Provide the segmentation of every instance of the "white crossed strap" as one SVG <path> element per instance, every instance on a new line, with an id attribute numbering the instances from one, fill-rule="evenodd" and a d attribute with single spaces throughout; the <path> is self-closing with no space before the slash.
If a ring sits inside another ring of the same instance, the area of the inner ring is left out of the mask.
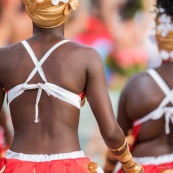
<path id="1" fill-rule="evenodd" d="M 169 126 L 170 120 L 173 125 L 173 107 L 167 107 L 167 104 L 171 102 L 173 105 L 173 88 L 171 91 L 165 82 L 155 70 L 151 69 L 150 69 L 147 71 L 150 75 L 155 81 L 165 94 L 166 95 L 165 97 L 160 104 L 155 110 L 148 114 L 144 117 L 136 121 L 135 122 L 134 124 L 135 126 L 142 123 L 147 122 L 149 120 L 156 120 L 160 119 L 164 114 L 165 118 L 165 133 L 168 134 L 170 133 L 170 128 Z"/>
<path id="2" fill-rule="evenodd" d="M 30 81 L 37 72 L 41 75 L 40 76 L 45 83 L 46 85 L 47 81 L 45 75 L 42 68 L 42 64 L 46 61 L 50 54 L 58 47 L 67 42 L 69 42 L 69 40 L 64 40 L 56 44 L 44 55 L 40 61 L 39 62 L 35 54 L 28 43 L 24 40 L 23 42 L 22 40 L 22 43 L 28 51 L 29 54 L 35 65 L 35 67 L 31 73 L 30 74 L 25 83 L 26 84 Z M 42 91 L 44 88 L 44 84 L 42 84 L 38 83 L 37 85 L 38 89 L 37 98 L 36 96 L 35 112 L 35 121 L 33 122 L 37 123 L 39 122 L 38 113 L 38 105 L 41 97 Z M 49 92 L 48 95 L 50 95 Z"/>
<path id="3" fill-rule="evenodd" d="M 70 41 L 68 40 L 64 40 L 56 44 L 44 55 L 40 61 L 39 62 L 35 54 L 28 43 L 25 41 L 23 41 L 21 42 L 27 50 L 30 55 L 31 58 L 35 65 L 35 67 L 30 74 L 27 79 L 23 84 L 20 84 L 8 91 L 8 99 L 9 103 L 8 104 L 15 98 L 23 93 L 25 90 L 30 89 L 38 89 L 35 106 L 35 121 L 33 122 L 37 123 L 39 122 L 38 113 L 38 105 L 41 97 L 42 91 L 43 90 L 49 95 L 53 95 L 56 97 L 55 89 L 56 91 L 57 87 L 60 92 L 60 99 L 65 100 L 65 101 L 70 103 L 70 101 L 66 99 L 68 98 L 63 98 L 63 93 L 69 94 L 73 100 L 74 97 L 78 102 L 79 98 L 76 95 L 60 87 L 56 86 L 53 84 L 47 82 L 45 75 L 42 68 L 42 65 L 53 51 L 60 46 Z M 37 72 L 38 72 L 44 83 L 32 84 L 28 84 L 28 83 L 33 77 Z M 75 104 L 77 103 L 74 103 L 75 107 L 76 106 Z"/>

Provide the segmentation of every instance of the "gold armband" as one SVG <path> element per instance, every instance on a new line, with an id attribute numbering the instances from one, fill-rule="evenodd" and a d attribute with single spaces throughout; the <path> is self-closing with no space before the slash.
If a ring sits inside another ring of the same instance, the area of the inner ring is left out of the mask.
<path id="1" fill-rule="evenodd" d="M 126 139 L 124 143 L 121 147 L 119 147 L 118 149 L 114 149 L 110 148 L 108 149 L 113 152 L 120 151 L 124 149 L 127 143 Z"/>
<path id="2" fill-rule="evenodd" d="M 125 150 L 121 155 L 117 155 L 115 156 L 117 160 L 121 162 L 122 163 L 122 167 L 125 172 L 126 173 L 139 173 L 143 168 L 133 160 L 133 158 L 129 149 L 129 147 L 126 141 L 125 142 L 120 148 L 116 149 L 109 149 L 112 151 L 122 151 L 124 148 Z"/>
<path id="3" fill-rule="evenodd" d="M 124 173 L 139 173 L 142 169 L 143 171 L 143 167 L 140 165 L 136 163 L 135 164 L 135 165 L 130 168 L 124 168 L 123 166 L 123 170 L 126 172 Z"/>

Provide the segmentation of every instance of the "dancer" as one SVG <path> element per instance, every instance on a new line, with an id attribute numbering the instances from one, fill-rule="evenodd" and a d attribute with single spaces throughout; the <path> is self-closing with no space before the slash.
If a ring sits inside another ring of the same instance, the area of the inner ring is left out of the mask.
<path id="1" fill-rule="evenodd" d="M 169 0 L 157 0 L 157 16 L 156 21 L 157 25 L 156 30 L 156 37 L 161 56 L 163 60 L 161 66 L 155 69 L 150 69 L 146 71 L 148 72 L 138 74 L 132 77 L 127 83 L 121 94 L 118 111 L 118 121 L 126 136 L 130 146 L 132 152 L 134 156 L 135 161 L 141 164 L 144 168 L 144 173 L 167 173 L 165 172 L 173 173 L 173 139 L 172 141 L 173 133 L 173 90 L 172 92 L 173 85 L 172 81 L 173 65 L 173 10 L 173 1 Z M 105 173 L 112 173 L 114 169 L 117 162 L 114 158 L 108 149 L 107 156 L 104 171 L 105 169 Z M 116 170 L 119 168 L 117 163 Z M 120 173 L 121 171 L 117 171 Z"/>
<path id="2" fill-rule="evenodd" d="M 0 172 L 9 173 L 25 173 L 29 172 L 40 173 L 53 173 L 57 172 L 64 173 L 86 173 L 103 172 L 99 166 L 84 155 L 83 151 L 81 151 L 78 136 L 78 127 L 80 110 L 83 100 L 86 96 L 100 128 L 101 133 L 105 142 L 115 155 L 115 156 L 122 164 L 125 172 L 133 171 L 135 173 L 143 173 L 143 168 L 134 161 L 130 152 L 123 133 L 116 121 L 108 94 L 101 58 L 96 51 L 90 48 L 79 45 L 64 38 L 64 24 L 71 10 L 76 10 L 79 4 L 77 0 L 24 0 L 26 10 L 33 22 L 33 36 L 30 38 L 19 43 L 0 49 L 0 82 L 1 86 L 0 95 L 0 104 L 2 105 L 5 91 L 8 93 L 8 103 L 10 107 L 12 120 L 14 128 L 14 137 L 10 148 L 7 152 L 6 157 L 0 160 Z"/>

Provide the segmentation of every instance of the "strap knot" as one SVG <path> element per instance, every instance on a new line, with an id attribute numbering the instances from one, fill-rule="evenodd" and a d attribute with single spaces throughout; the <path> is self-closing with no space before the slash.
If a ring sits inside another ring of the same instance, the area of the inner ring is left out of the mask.
<path id="1" fill-rule="evenodd" d="M 38 106 L 41 96 L 42 92 L 42 88 L 40 87 L 38 90 L 36 101 L 35 108 L 35 118 L 34 122 L 37 123 L 39 122 L 38 113 Z M 40 86 L 42 85 L 38 84 L 36 85 Z"/>

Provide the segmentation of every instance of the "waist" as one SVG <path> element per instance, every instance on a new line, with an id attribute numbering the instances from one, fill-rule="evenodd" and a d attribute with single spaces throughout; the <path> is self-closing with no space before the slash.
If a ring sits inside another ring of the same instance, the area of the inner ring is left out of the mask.
<path id="1" fill-rule="evenodd" d="M 68 153 L 51 154 L 50 155 L 46 154 L 27 154 L 14 152 L 10 150 L 7 150 L 6 154 L 6 158 L 9 159 L 15 159 L 24 161 L 39 162 L 43 162 L 56 160 L 73 159 L 82 158 L 86 158 L 83 151 L 76 151 Z"/>

